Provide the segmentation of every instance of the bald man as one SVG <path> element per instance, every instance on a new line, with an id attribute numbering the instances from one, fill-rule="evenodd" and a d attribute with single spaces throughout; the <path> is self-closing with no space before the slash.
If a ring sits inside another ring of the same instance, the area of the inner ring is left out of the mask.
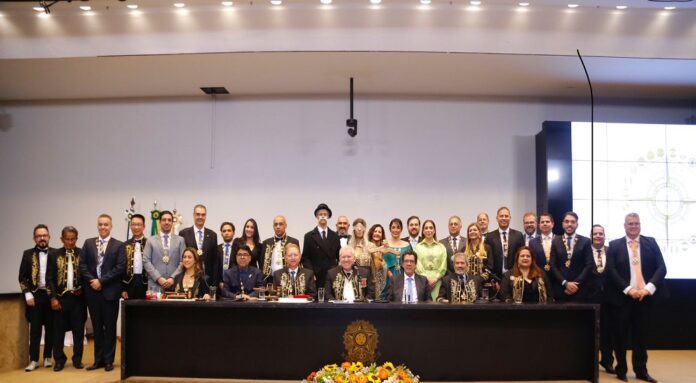
<path id="1" fill-rule="evenodd" d="M 273 273 L 281 269 L 286 266 L 285 258 L 286 245 L 291 243 L 299 246 L 299 241 L 295 238 L 288 236 L 286 232 L 287 228 L 287 220 L 283 215 L 277 215 L 273 221 L 273 226 L 274 236 L 267 239 L 262 242 L 262 257 L 260 266 L 263 273 L 264 283 L 273 283 Z"/>

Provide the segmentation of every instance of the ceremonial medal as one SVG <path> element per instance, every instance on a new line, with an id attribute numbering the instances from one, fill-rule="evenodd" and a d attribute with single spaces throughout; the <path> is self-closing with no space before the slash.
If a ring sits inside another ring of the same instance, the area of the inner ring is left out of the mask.
<path id="1" fill-rule="evenodd" d="M 162 257 L 162 261 L 166 264 L 168 264 L 170 259 L 168 255 L 166 255 Z"/>
<path id="2" fill-rule="evenodd" d="M 203 254 L 202 250 L 198 249 L 197 251 L 197 255 L 200 256 Z"/>
<path id="3" fill-rule="evenodd" d="M 565 267 L 568 268 L 570 268 L 570 264 L 571 264 L 570 260 L 567 260 L 565 263 Z"/>
<path id="4" fill-rule="evenodd" d="M 604 271 L 604 267 L 603 266 L 599 266 L 598 268 L 597 266 L 597 270 L 600 274 L 601 273 Z"/>
<path id="5" fill-rule="evenodd" d="M 550 266 L 551 265 L 547 264 L 544 266 L 544 270 L 546 271 L 550 271 Z"/>

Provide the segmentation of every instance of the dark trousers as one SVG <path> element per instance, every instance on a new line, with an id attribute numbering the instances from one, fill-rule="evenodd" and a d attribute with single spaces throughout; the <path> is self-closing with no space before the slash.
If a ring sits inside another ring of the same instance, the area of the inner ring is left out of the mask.
<path id="1" fill-rule="evenodd" d="M 84 337 L 84 332 L 86 317 L 86 309 L 84 300 L 82 296 L 77 296 L 70 293 L 65 293 L 62 297 L 58 297 L 62 307 L 60 311 L 54 311 L 54 329 L 53 352 L 54 358 L 57 363 L 65 364 L 67 357 L 63 350 L 64 346 L 65 332 L 72 331 L 74 343 L 72 360 L 74 365 L 82 362 Z"/>
<path id="2" fill-rule="evenodd" d="M 147 288 L 147 279 L 143 280 L 142 274 L 135 274 L 129 284 L 122 284 L 124 291 L 128 292 L 128 299 L 145 299 Z"/>
<path id="3" fill-rule="evenodd" d="M 604 366 L 613 367 L 614 361 L 612 342 L 612 323 L 609 305 L 603 302 L 600 306 L 600 348 L 601 356 L 600 363 Z"/>
<path id="4" fill-rule="evenodd" d="M 116 336 L 116 325 L 118 314 L 119 300 L 106 300 L 101 293 L 91 293 L 87 302 L 90 316 L 92 320 L 94 335 L 95 349 L 94 347 L 95 364 L 100 365 L 109 364 L 113 364 L 115 354 Z"/>
<path id="5" fill-rule="evenodd" d="M 647 375 L 647 361 L 648 357 L 646 347 L 644 341 L 644 334 L 648 332 L 647 322 L 646 322 L 651 304 L 649 297 L 640 302 L 632 299 L 620 307 L 611 307 L 611 314 L 614 324 L 613 329 L 615 342 L 614 346 L 617 363 L 616 370 L 617 374 L 621 375 L 625 375 L 628 369 L 626 358 L 626 350 L 628 345 L 629 333 L 632 343 L 632 361 L 633 371 L 638 375 Z"/>
<path id="6" fill-rule="evenodd" d="M 43 358 L 51 358 L 52 354 L 53 336 L 53 314 L 50 306 L 50 302 L 46 290 L 40 289 L 33 293 L 35 305 L 32 307 L 27 306 L 27 314 L 30 324 L 30 343 L 29 352 L 31 361 L 39 361 L 40 346 L 42 331 L 42 327 L 45 327 L 45 333 Z"/>

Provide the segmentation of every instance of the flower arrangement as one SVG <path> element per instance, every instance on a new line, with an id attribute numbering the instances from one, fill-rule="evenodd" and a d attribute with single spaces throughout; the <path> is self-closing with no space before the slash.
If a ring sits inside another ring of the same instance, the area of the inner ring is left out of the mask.
<path id="1" fill-rule="evenodd" d="M 368 366 L 364 366 L 362 362 L 344 362 L 339 366 L 336 364 L 325 365 L 322 369 L 309 374 L 303 383 L 313 382 L 320 383 L 417 383 L 420 381 L 419 376 L 415 375 L 404 365 L 395 366 L 390 361 L 380 365 L 373 363 Z"/>

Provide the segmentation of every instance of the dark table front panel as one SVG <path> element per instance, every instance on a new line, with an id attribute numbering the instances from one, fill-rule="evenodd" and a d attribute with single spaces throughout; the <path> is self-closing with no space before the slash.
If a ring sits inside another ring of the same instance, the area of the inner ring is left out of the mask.
<path id="1" fill-rule="evenodd" d="M 378 362 L 390 361 L 407 365 L 425 381 L 500 380 L 597 380 L 597 305 L 523 305 L 501 304 L 465 305 L 422 304 L 414 305 L 388 304 L 357 304 L 353 305 L 204 302 L 167 302 L 129 301 L 124 303 L 122 314 L 122 376 L 152 376 L 255 379 L 301 379 L 311 372 L 329 363 L 338 363 L 344 360 L 343 335 L 349 324 L 357 320 L 369 321 L 378 331 Z"/>

